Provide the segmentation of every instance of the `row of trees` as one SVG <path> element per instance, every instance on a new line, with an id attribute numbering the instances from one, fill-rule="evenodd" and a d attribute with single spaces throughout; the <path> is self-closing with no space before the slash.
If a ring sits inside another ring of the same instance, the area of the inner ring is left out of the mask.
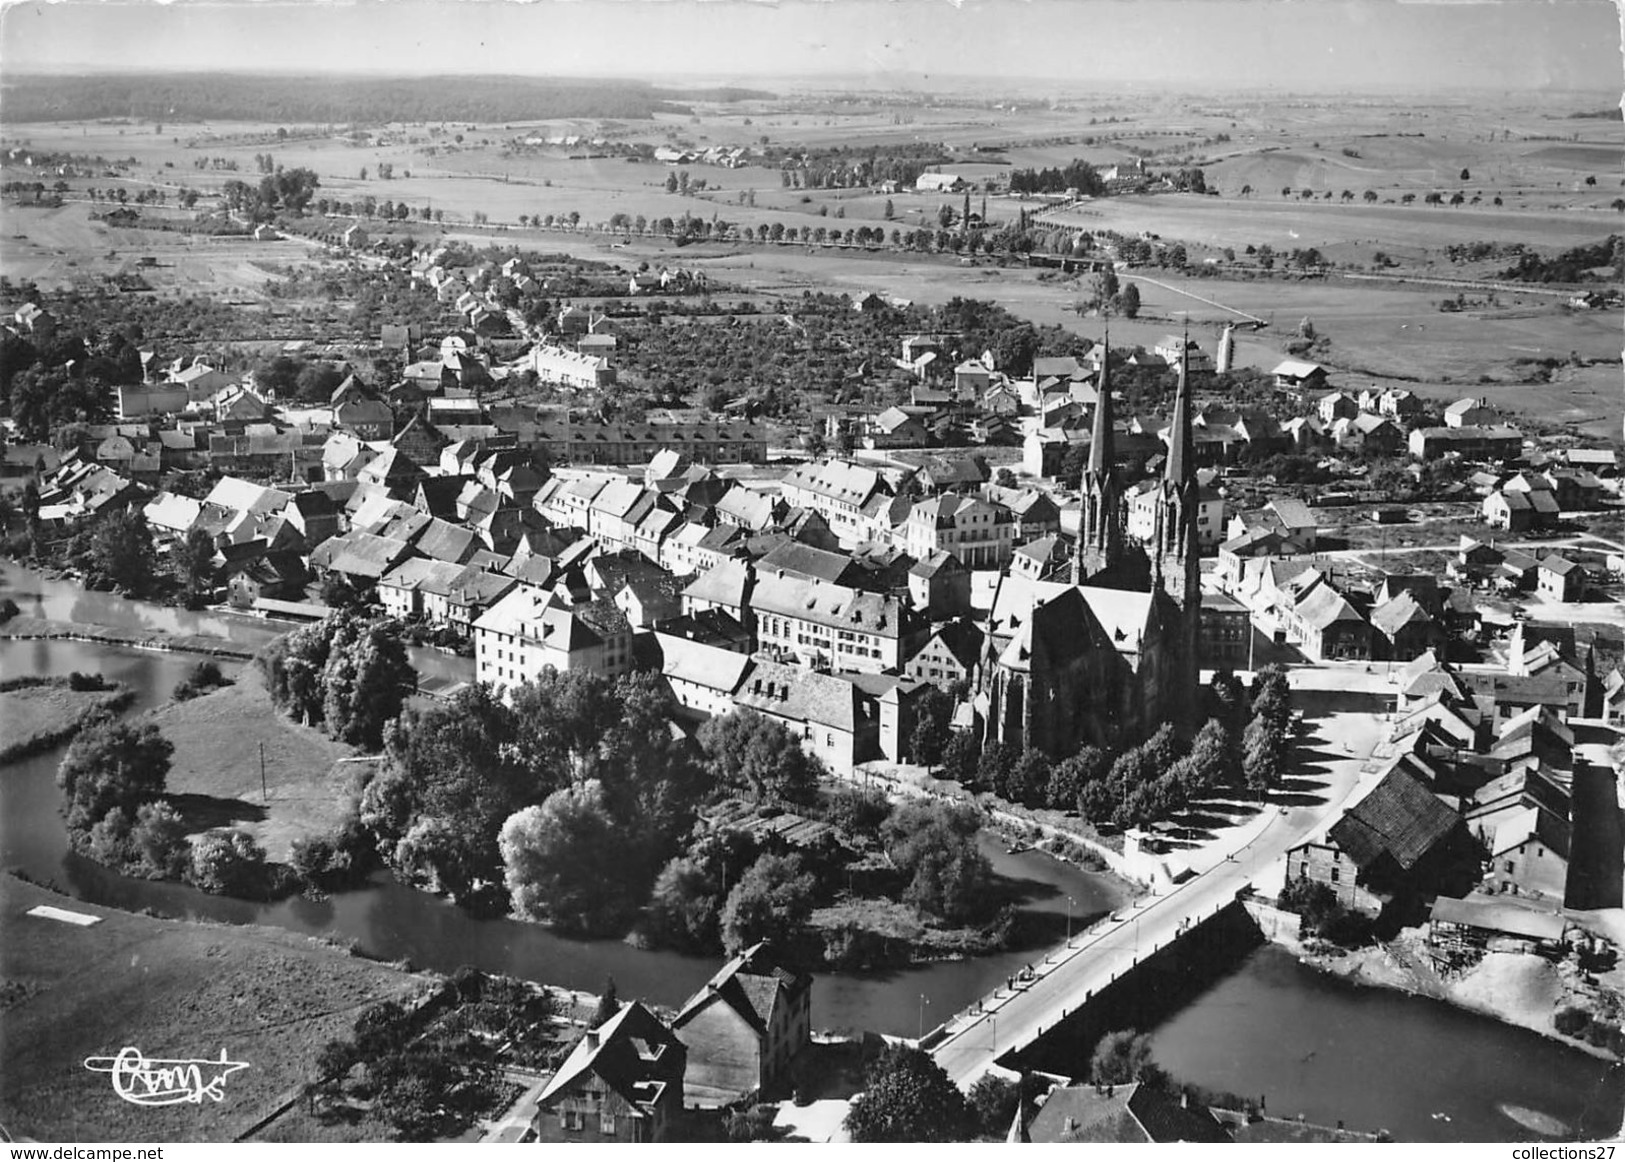
<path id="1" fill-rule="evenodd" d="M 1283 670 L 1268 667 L 1260 672 L 1250 705 L 1247 691 L 1229 670 L 1216 673 L 1207 693 L 1209 718 L 1186 747 L 1168 723 L 1146 740 L 1115 755 L 1091 745 L 1057 762 L 1042 752 L 996 741 L 982 748 L 971 733 L 955 733 L 943 747 L 927 747 L 924 758 L 940 757 L 944 776 L 1016 803 L 1078 813 L 1094 825 L 1139 826 L 1173 815 L 1204 795 L 1221 788 L 1243 788 L 1259 796 L 1280 783 L 1285 767 L 1290 735 L 1290 693 Z"/>

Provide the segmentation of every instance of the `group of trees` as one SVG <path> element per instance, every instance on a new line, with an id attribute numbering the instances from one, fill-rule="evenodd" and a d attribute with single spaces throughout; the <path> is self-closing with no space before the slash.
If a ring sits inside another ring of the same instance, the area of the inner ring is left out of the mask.
<path id="1" fill-rule="evenodd" d="M 222 194 L 228 207 L 256 222 L 269 220 L 279 213 L 303 214 L 311 202 L 320 183 L 315 171 L 302 167 L 288 169 L 279 168 L 264 175 L 256 185 L 235 179 L 227 181 L 222 188 Z"/>
<path id="2" fill-rule="evenodd" d="M 1499 278 L 1536 283 L 1575 283 L 1603 280 L 1617 283 L 1625 279 L 1625 236 L 1611 235 L 1599 242 L 1572 248 L 1550 258 L 1527 252 L 1520 254 L 1515 264 L 1500 274 Z"/>
<path id="3" fill-rule="evenodd" d="M 400 714 L 405 698 L 416 687 L 416 673 L 406 654 L 399 623 L 387 618 L 371 618 L 351 610 L 338 610 L 313 625 L 302 627 L 274 641 L 256 658 L 276 708 L 308 726 L 316 726 L 336 740 L 374 751 L 382 744 L 385 725 Z"/>
<path id="4" fill-rule="evenodd" d="M 126 874 L 155 878 L 184 878 L 205 891 L 242 896 L 264 895 L 270 887 L 264 850 L 249 834 L 238 830 L 209 832 L 190 841 L 184 817 L 164 796 L 173 747 L 153 723 L 129 723 L 105 717 L 86 726 L 76 736 L 59 766 L 56 780 L 64 795 L 64 812 L 70 844 L 75 851 Z"/>
<path id="5" fill-rule="evenodd" d="M 414 1014 L 397 1001 L 383 1001 L 363 1011 L 354 1023 L 352 1038 L 329 1041 L 316 1056 L 318 1081 L 313 1091 L 325 1098 L 366 1103 L 373 1117 L 387 1125 L 399 1141 L 432 1141 L 458 1135 L 488 1110 L 501 1092 L 501 1076 L 493 1047 L 499 1043 L 477 1014 L 456 1010 L 459 1020 L 453 1028 L 423 1033 Z M 515 1018 L 496 1022 L 503 1031 L 524 1035 L 545 1020 L 550 1010 L 546 998 L 525 990 L 524 995 L 493 998 Z M 489 1009 L 492 1005 L 474 1001 L 475 1009 Z"/>
<path id="6" fill-rule="evenodd" d="M 1075 159 L 1067 165 L 1059 168 L 1012 170 L 1009 179 L 1009 190 L 1016 194 L 1057 194 L 1074 188 L 1083 196 L 1099 196 L 1105 192 L 1105 183 L 1093 165 L 1080 159 Z"/>
<path id="7" fill-rule="evenodd" d="M 448 893 L 461 902 L 491 907 L 509 903 L 518 914 L 572 931 L 605 933 L 623 930 L 646 897 L 656 872 L 692 824 L 695 807 L 710 787 L 697 748 L 670 730 L 671 696 L 654 675 L 639 674 L 612 681 L 595 674 L 548 672 L 513 689 L 506 703 L 482 686 L 461 691 L 450 703 L 407 713 L 388 726 L 383 766 L 362 793 L 360 818 L 386 864 L 408 884 Z"/>

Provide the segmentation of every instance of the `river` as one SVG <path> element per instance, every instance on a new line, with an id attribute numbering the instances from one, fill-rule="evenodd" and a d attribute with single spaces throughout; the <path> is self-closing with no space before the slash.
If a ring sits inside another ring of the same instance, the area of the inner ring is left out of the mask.
<path id="1" fill-rule="evenodd" d="M 1616 1132 L 1625 1100 L 1625 1072 L 1528 1032 L 1419 998 L 1349 986 L 1309 970 L 1276 948 L 1257 950 L 1153 1028 L 1154 1056 L 1173 1076 L 1212 1088 L 1267 1096 L 1269 1112 L 1368 1130 L 1384 1128 L 1409 1141 L 1509 1140 L 1534 1137 L 1506 1115 L 1505 1107 L 1525 1107 L 1561 1119 L 1579 1132 L 1598 1137 Z M 295 898 L 267 905 L 212 896 L 179 884 L 141 881 L 114 875 L 68 851 L 54 781 L 60 750 L 0 769 L 0 867 L 17 867 L 84 900 L 178 917 L 261 924 L 353 941 L 367 954 L 446 972 L 465 964 L 594 992 L 613 974 L 620 995 L 676 1006 L 715 971 L 717 960 L 638 950 L 622 942 L 567 940 L 529 923 L 475 919 L 440 900 L 396 885 L 381 874 L 371 886 L 318 901 Z M 1018 906 L 1018 948 L 1001 954 L 879 973 L 818 975 L 813 1001 L 815 1028 L 915 1035 L 964 1007 L 1064 935 L 1069 920 L 1080 929 L 1118 901 L 1113 882 L 1034 853 L 1009 856 L 990 838 L 983 847 Z M 36 616 L 217 634 L 247 643 L 264 642 L 280 629 L 250 618 L 167 610 L 93 593 L 0 564 L 0 592 Z M 133 713 L 162 702 L 195 658 L 55 640 L 0 643 L 0 676 L 101 672 L 140 691 Z M 430 652 L 421 660 L 445 676 L 458 677 L 458 661 Z M 1068 1061 L 1051 1066 L 1077 1073 L 1085 1063 Z"/>
<path id="2" fill-rule="evenodd" d="M 297 897 L 269 905 L 212 896 L 177 883 L 157 883 L 122 877 L 69 852 L 54 779 L 60 749 L 7 767 L 0 779 L 0 866 L 17 868 L 86 900 L 134 910 L 148 907 L 168 916 L 266 924 L 353 941 L 369 955 L 448 973 L 464 964 L 594 992 L 613 974 L 620 994 L 677 1006 L 716 971 L 718 960 L 639 950 L 621 942 L 568 940 L 532 923 L 476 919 L 442 900 L 399 886 L 381 873 L 370 887 L 315 901 Z M 981 844 L 1018 909 L 1016 948 L 994 955 L 872 974 L 819 974 L 813 999 L 818 1027 L 917 1035 L 980 997 L 1065 935 L 1069 918 L 1080 930 L 1122 901 L 1117 883 L 1034 852 L 1010 856 L 991 836 Z M 248 644 L 262 644 L 286 628 L 230 614 L 194 614 L 79 590 L 73 585 L 0 563 L 0 596 L 11 596 L 26 614 L 55 619 L 213 634 Z M 196 659 L 186 654 L 137 651 L 71 641 L 0 641 L 0 676 L 98 671 L 139 691 L 132 714 L 161 703 Z M 468 662 L 418 649 L 413 662 L 446 678 L 470 677 Z"/>

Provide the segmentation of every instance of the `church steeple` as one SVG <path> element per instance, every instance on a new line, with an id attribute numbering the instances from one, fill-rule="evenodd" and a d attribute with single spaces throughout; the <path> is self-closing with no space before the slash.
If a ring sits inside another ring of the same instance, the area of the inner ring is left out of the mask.
<path id="1" fill-rule="evenodd" d="M 1109 366 L 1109 330 L 1101 343 L 1104 351 L 1095 407 L 1089 458 L 1080 480 L 1081 508 L 1078 546 L 1074 560 L 1074 582 L 1079 584 L 1114 569 L 1123 560 L 1125 511 L 1115 460 L 1114 419 Z"/>
<path id="2" fill-rule="evenodd" d="M 1175 672 L 1171 676 L 1171 701 L 1169 717 L 1179 723 L 1185 734 L 1194 733 L 1200 719 L 1199 663 L 1201 594 L 1199 533 L 1200 489 L 1196 475 L 1193 422 L 1188 373 L 1188 330 L 1180 359 L 1179 376 L 1164 473 L 1157 496 L 1151 557 L 1154 574 L 1153 590 L 1160 588 L 1177 610 Z"/>

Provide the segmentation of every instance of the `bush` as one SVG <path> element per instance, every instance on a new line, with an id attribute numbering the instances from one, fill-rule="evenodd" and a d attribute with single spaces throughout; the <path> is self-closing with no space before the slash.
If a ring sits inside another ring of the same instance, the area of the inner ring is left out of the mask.
<path id="1" fill-rule="evenodd" d="M 1553 1018 L 1553 1027 L 1561 1034 L 1572 1037 L 1583 1037 L 1592 1023 L 1592 1015 L 1585 1010 L 1571 1006 L 1557 1010 Z"/>
<path id="2" fill-rule="evenodd" d="M 196 664 L 177 685 L 172 694 L 172 699 L 177 702 L 190 700 L 210 690 L 232 684 L 222 673 L 217 663 L 212 660 L 205 660 Z"/>
<path id="3" fill-rule="evenodd" d="M 224 832 L 214 832 L 204 835 L 192 845 L 190 875 L 191 882 L 200 889 L 211 893 L 253 898 L 268 894 L 269 880 L 265 851 L 249 834 L 239 830 Z"/>

